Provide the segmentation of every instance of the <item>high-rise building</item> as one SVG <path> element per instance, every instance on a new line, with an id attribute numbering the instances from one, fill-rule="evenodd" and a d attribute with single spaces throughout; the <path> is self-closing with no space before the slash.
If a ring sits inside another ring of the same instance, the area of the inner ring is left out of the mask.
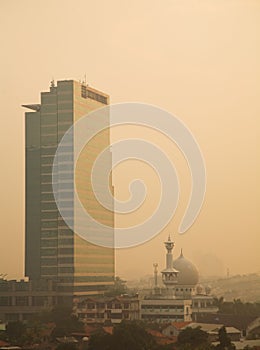
<path id="1" fill-rule="evenodd" d="M 94 245 L 83 239 L 64 221 L 58 210 L 53 193 L 52 180 L 53 161 L 59 142 L 70 127 L 82 117 L 88 113 L 109 104 L 109 96 L 83 83 L 71 80 L 58 81 L 56 87 L 53 81 L 50 87 L 50 91 L 41 93 L 41 104 L 23 105 L 33 111 L 25 112 L 26 128 L 26 224 L 25 247 L 25 275 L 34 280 L 45 278 L 57 281 L 58 285 L 58 290 L 63 299 L 82 296 L 102 294 L 107 287 L 113 284 L 115 266 L 114 249 Z M 58 165 L 55 170 L 59 188 L 58 195 L 60 200 L 66 203 L 72 226 L 75 221 L 74 195 L 76 189 L 81 201 L 93 217 L 114 228 L 114 219 L 113 212 L 106 209 L 98 203 L 91 187 L 91 167 L 96 157 L 104 148 L 109 146 L 109 128 L 96 136 L 82 151 L 77 164 L 77 171 L 74 173 L 73 160 L 73 149 L 75 140 L 68 144 L 64 154 L 59 156 Z M 104 167 L 111 167 L 111 154 L 104 163 Z M 108 184 L 99 183 L 100 190 Z M 109 115 L 106 122 L 109 127 Z"/>

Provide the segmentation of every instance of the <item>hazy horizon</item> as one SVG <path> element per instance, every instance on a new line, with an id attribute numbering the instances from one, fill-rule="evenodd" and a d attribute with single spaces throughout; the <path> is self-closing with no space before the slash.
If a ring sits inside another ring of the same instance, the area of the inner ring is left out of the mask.
<path id="1" fill-rule="evenodd" d="M 137 101 L 156 105 L 175 115 L 185 123 L 197 140 L 205 159 L 207 175 L 207 192 L 201 213 L 192 227 L 183 236 L 176 233 L 188 200 L 190 185 L 190 179 L 185 160 L 176 147 L 149 131 L 130 129 L 125 132 L 129 136 L 143 135 L 162 146 L 174 162 L 181 175 L 181 202 L 173 219 L 161 233 L 150 241 L 135 248 L 116 250 L 116 274 L 124 278 L 140 277 L 153 272 L 153 263 L 158 262 L 160 271 L 165 266 L 165 250 L 163 243 L 170 232 L 175 242 L 174 258 L 178 257 L 183 247 L 185 257 L 194 262 L 203 276 L 207 274 L 225 276 L 228 267 L 231 275 L 260 272 L 259 250 L 260 242 L 259 233 L 260 225 L 257 216 L 259 204 L 259 139 L 260 86 L 260 2 L 256 0 L 182 1 L 166 0 L 162 2 L 143 0 L 130 2 L 119 0 L 95 2 L 79 0 L 75 2 L 62 0 L 38 2 L 27 0 L 22 2 L 2 0 L 0 5 L 1 49 L 1 104 L 2 108 L 1 147 L 2 170 L 0 183 L 2 196 L 1 217 L 0 273 L 7 273 L 9 278 L 22 278 L 24 273 L 24 152 L 24 109 L 21 104 L 40 103 L 40 92 L 49 90 L 50 80 L 83 79 L 85 74 L 89 85 L 110 94 L 111 103 Z M 158 188 L 154 184 L 156 180 L 147 168 L 139 164 L 131 163 L 115 171 L 116 195 L 120 198 L 127 198 L 129 177 L 133 174 L 146 178 L 151 200 L 143 210 L 146 216 L 158 196 Z M 133 218 L 122 218 L 119 214 L 116 218 L 118 224 L 122 225 Z M 115 130 L 111 136 L 115 140 L 122 136 L 122 130 Z"/>

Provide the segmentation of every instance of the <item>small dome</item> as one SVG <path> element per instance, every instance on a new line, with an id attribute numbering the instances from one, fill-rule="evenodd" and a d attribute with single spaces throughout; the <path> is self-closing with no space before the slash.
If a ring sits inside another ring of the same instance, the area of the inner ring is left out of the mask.
<path id="1" fill-rule="evenodd" d="M 184 257 L 182 252 L 182 250 L 180 255 L 177 259 L 173 261 L 173 267 L 177 270 L 179 271 L 177 281 L 178 279 L 178 285 L 195 285 L 198 283 L 199 279 L 199 274 L 197 269 L 193 263 Z"/>
<path id="2" fill-rule="evenodd" d="M 196 293 L 198 294 L 202 294 L 203 291 L 203 287 L 200 285 L 199 284 L 196 288 Z"/>

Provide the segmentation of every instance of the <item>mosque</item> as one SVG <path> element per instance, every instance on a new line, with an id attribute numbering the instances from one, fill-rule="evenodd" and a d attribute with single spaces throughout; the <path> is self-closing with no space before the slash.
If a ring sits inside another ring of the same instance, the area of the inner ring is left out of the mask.
<path id="1" fill-rule="evenodd" d="M 214 313 L 218 310 L 213 303 L 213 298 L 210 294 L 210 287 L 202 287 L 199 283 L 199 273 L 196 267 L 192 262 L 185 258 L 182 249 L 179 257 L 173 261 L 172 252 L 175 244 L 169 235 L 167 242 L 164 242 L 166 250 L 166 267 L 161 271 L 164 288 L 158 288 L 158 264 L 154 264 L 154 287 L 149 295 L 145 295 L 141 302 L 141 319 L 158 322 L 188 322 L 194 320 L 196 321 L 198 317 L 208 313 Z"/>

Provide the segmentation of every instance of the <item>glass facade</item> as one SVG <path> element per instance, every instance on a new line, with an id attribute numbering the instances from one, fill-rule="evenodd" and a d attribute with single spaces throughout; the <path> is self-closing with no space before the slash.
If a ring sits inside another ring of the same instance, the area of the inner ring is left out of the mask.
<path id="1" fill-rule="evenodd" d="M 68 81 L 58 81 L 56 86 L 52 85 L 49 92 L 41 92 L 41 104 L 36 108 L 32 105 L 35 112 L 26 112 L 26 119 L 26 249 L 25 264 L 26 276 L 32 279 L 46 278 L 58 281 L 60 290 L 66 291 L 67 295 L 79 296 L 100 294 L 109 285 L 113 284 L 115 266 L 114 249 L 95 246 L 78 236 L 75 222 L 80 223 L 80 218 L 75 218 L 74 205 L 74 179 L 76 184 L 78 195 L 83 205 L 95 219 L 114 227 L 114 215 L 98 203 L 92 190 L 91 181 L 91 167 L 96 157 L 110 142 L 108 129 L 88 144 L 82 151 L 78 161 L 75 176 L 73 168 L 73 141 L 65 147 L 64 152 L 59 156 L 58 165 L 54 170 L 57 176 L 59 187 L 58 197 L 66 206 L 67 212 L 74 229 L 69 228 L 60 215 L 56 205 L 52 190 L 52 171 L 53 161 L 58 144 L 65 133 L 76 121 L 89 112 L 108 104 L 108 96 L 81 83 L 70 80 Z M 111 166 L 111 155 L 104 166 Z M 101 190 L 107 184 L 100 184 Z M 106 124 L 109 126 L 109 117 Z"/>

